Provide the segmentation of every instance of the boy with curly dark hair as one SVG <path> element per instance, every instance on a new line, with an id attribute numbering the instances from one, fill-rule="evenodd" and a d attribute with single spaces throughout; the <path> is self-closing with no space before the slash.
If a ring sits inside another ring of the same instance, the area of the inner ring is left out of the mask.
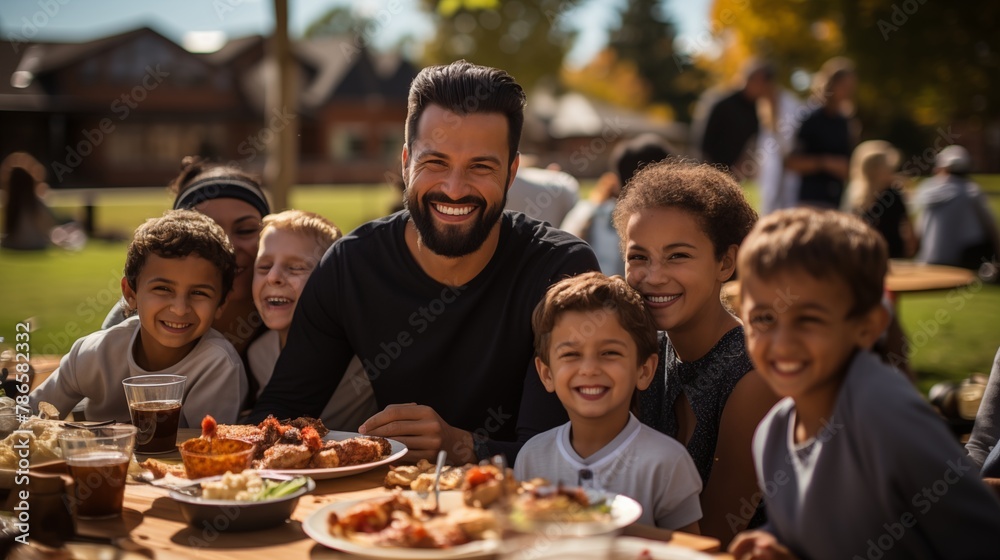
<path id="1" fill-rule="evenodd" d="M 235 422 L 242 402 L 248 390 L 243 364 L 233 346 L 220 334 L 211 328 L 213 320 L 221 314 L 232 285 L 236 267 L 233 248 L 221 227 L 208 217 L 194 211 L 176 210 L 147 221 L 138 228 L 128 249 L 122 283 L 122 292 L 131 316 L 120 324 L 77 340 L 56 371 L 30 395 L 30 404 L 35 410 L 40 402 L 50 402 L 64 415 L 86 397 L 85 414 L 88 420 L 113 420 L 127 423 L 131 420 L 122 382 L 125 378 L 150 374 L 174 374 L 186 377 L 180 427 L 197 427 L 205 414 L 211 414 L 221 423 Z"/>

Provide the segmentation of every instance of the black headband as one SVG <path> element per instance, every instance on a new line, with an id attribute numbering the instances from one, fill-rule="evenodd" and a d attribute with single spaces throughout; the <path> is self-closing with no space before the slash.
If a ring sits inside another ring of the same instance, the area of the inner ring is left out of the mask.
<path id="1" fill-rule="evenodd" d="M 237 177 L 213 177 L 197 181 L 185 190 L 175 201 L 173 207 L 175 209 L 192 209 L 202 202 L 219 198 L 230 198 L 240 200 L 249 204 L 259 211 L 262 217 L 270 214 L 270 206 L 259 187 L 251 181 Z"/>

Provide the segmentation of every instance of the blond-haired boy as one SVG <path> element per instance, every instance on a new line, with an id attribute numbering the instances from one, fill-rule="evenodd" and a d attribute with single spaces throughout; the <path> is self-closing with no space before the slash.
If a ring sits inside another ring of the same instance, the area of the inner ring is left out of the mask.
<path id="1" fill-rule="evenodd" d="M 253 280 L 252 293 L 255 304 L 266 326 L 270 329 L 251 344 L 247 354 L 250 371 L 258 385 L 256 397 L 261 393 L 271 378 L 276 361 L 285 343 L 301 293 L 312 272 L 328 248 L 341 237 L 341 232 L 334 224 L 318 214 L 299 210 L 288 210 L 264 217 Z M 360 362 L 355 358 L 348 367 L 347 372 L 320 416 L 328 427 L 353 431 L 377 411 L 371 385 Z"/>

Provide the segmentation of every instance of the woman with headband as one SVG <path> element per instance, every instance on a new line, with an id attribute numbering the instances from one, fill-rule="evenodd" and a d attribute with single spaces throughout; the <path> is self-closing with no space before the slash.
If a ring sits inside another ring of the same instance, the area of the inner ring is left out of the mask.
<path id="1" fill-rule="evenodd" d="M 250 342 L 266 330 L 254 305 L 251 289 L 253 277 L 253 267 L 257 252 L 262 217 L 270 213 L 269 203 L 258 181 L 249 174 L 233 166 L 208 163 L 200 158 L 188 156 L 182 162 L 182 172 L 168 186 L 176 194 L 173 209 L 194 209 L 211 218 L 223 228 L 236 252 L 237 269 L 233 287 L 228 297 L 224 314 L 213 323 L 213 327 L 225 336 L 244 358 Z M 124 308 L 117 306 L 105 320 L 102 329 L 121 322 L 124 318 Z M 255 394 L 256 387 L 252 387 L 251 394 Z"/>
<path id="2" fill-rule="evenodd" d="M 257 254 L 262 217 L 270 213 L 270 206 L 259 182 L 250 175 L 236 167 L 227 165 L 213 165 L 193 157 L 187 157 L 182 161 L 183 171 L 170 185 L 170 189 L 177 193 L 173 209 L 193 209 L 210 217 L 224 229 L 236 252 L 237 268 L 233 287 L 223 316 L 214 322 L 213 327 L 229 339 L 243 357 L 250 342 L 266 329 L 256 311 L 251 292 L 254 262 Z"/>

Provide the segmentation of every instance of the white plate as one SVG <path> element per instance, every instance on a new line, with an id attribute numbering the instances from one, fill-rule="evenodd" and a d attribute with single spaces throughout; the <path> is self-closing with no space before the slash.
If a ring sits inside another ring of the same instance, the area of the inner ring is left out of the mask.
<path id="1" fill-rule="evenodd" d="M 328 505 L 314 512 L 303 522 L 302 527 L 306 534 L 322 545 L 351 554 L 369 558 L 384 559 L 462 559 L 494 556 L 500 541 L 490 540 L 474 541 L 466 544 L 444 549 L 424 549 L 393 547 L 381 547 L 355 542 L 332 535 L 329 531 L 328 520 L 330 512 L 342 513 L 357 504 L 374 499 L 373 498 L 344 501 Z M 441 491 L 441 511 L 447 511 L 462 506 L 461 493 L 457 491 Z M 403 495 L 416 500 L 414 491 L 404 491 Z"/>
<path id="2" fill-rule="evenodd" d="M 328 505 L 314 512 L 303 522 L 302 527 L 306 534 L 322 545 L 348 553 L 368 558 L 385 559 L 455 559 L 476 558 L 495 555 L 501 548 L 501 541 L 477 541 L 447 549 L 422 549 L 387 547 L 380 547 L 355 542 L 332 535 L 329 531 L 328 518 L 331 512 L 341 513 L 357 504 L 369 500 L 354 500 L 339 502 Z M 631 498 L 621 495 L 615 495 L 611 502 L 611 522 L 603 525 L 606 533 L 613 534 L 636 521 L 642 514 L 641 505 Z M 441 491 L 442 509 L 446 511 L 461 506 L 461 492 L 455 491 Z M 410 497 L 416 494 L 407 490 L 404 495 Z"/>
<path id="3" fill-rule="evenodd" d="M 611 519 L 607 521 L 553 522 L 527 522 L 520 524 L 514 524 L 514 529 L 519 532 L 543 534 L 550 537 L 581 537 L 618 534 L 622 529 L 638 520 L 642 514 L 642 506 L 635 500 L 625 495 L 609 494 L 606 499 L 610 506 Z"/>
<path id="4" fill-rule="evenodd" d="M 402 458 L 408 450 L 404 444 L 396 440 L 388 439 L 391 445 L 391 452 L 389 456 L 378 461 L 356 465 L 340 467 L 312 469 L 260 469 L 260 475 L 272 473 L 299 476 L 307 476 L 317 480 L 331 479 L 349 476 L 371 470 L 379 466 L 387 464 Z M 362 437 L 362 434 L 351 432 L 331 431 L 322 438 L 328 441 L 340 441 L 356 437 Z"/>

